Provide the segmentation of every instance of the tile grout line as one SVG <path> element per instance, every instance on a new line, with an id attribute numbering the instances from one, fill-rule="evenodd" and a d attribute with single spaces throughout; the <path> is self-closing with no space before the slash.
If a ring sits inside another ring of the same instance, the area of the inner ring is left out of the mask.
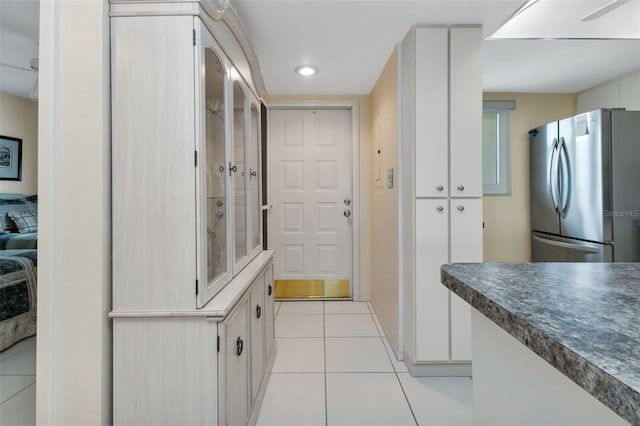
<path id="1" fill-rule="evenodd" d="M 4 401 L 1 404 L 0 402 L 0 406 L 5 404 L 17 396 L 28 388 L 33 385 L 35 385 L 36 381 L 34 379 L 34 382 L 30 383 L 24 387 L 22 388 L 14 394 L 9 397 Z"/>
<path id="2" fill-rule="evenodd" d="M 420 426 L 419 425 L 417 418 L 415 414 L 412 406 L 409 400 L 405 390 L 399 377 L 398 372 L 395 372 L 395 374 L 396 378 L 404 396 L 405 400 L 415 422 L 416 426 Z"/>
<path id="3" fill-rule="evenodd" d="M 326 319 L 325 310 L 325 303 L 323 300 L 322 304 L 323 320 L 323 341 L 324 363 L 324 387 L 325 393 L 324 391 L 325 401 L 325 426 L 328 426 L 328 400 L 327 377 L 327 364 L 326 341 L 326 328 L 325 317 Z"/>
<path id="4" fill-rule="evenodd" d="M 388 359 L 391 364 L 393 372 L 399 385 L 406 402 L 416 426 L 420 426 L 419 425 L 417 418 L 400 379 L 395 363 L 393 362 L 392 355 L 389 351 L 384 343 L 384 337 L 382 332 L 378 329 L 378 325 L 375 320 L 374 315 L 374 310 L 369 301 L 368 306 L 371 312 L 372 318 L 373 321 L 380 334 L 380 341 L 384 349 L 387 354 Z"/>

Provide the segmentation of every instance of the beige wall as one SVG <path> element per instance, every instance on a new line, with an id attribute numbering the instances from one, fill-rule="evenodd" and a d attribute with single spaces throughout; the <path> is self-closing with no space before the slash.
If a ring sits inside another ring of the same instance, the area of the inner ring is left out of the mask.
<path id="1" fill-rule="evenodd" d="M 397 49 L 393 50 L 371 94 L 371 126 L 372 144 L 370 148 L 371 158 L 371 205 L 372 253 L 371 257 L 372 301 L 392 347 L 398 348 L 398 308 L 399 304 L 398 263 L 399 236 L 398 229 L 398 215 L 399 195 L 397 182 L 398 172 L 398 78 Z M 392 188 L 387 188 L 387 172 L 390 168 L 394 172 L 394 184 Z"/>
<path id="2" fill-rule="evenodd" d="M 56 0 L 40 2 L 39 137 L 39 224 L 36 416 L 38 425 L 111 425 L 111 352 L 112 330 L 108 313 L 111 308 L 111 259 L 110 150 L 109 25 L 108 2 L 103 0 L 71 1 Z"/>
<path id="3" fill-rule="evenodd" d="M 600 108 L 625 108 L 629 110 L 640 110 L 640 70 L 617 79 L 609 81 L 581 92 L 577 94 L 577 113 L 581 113 Z"/>
<path id="4" fill-rule="evenodd" d="M 358 121 L 356 131 L 358 139 L 359 152 L 357 158 L 359 170 L 359 182 L 353 183 L 359 187 L 359 199 L 354 199 L 354 207 L 358 210 L 359 228 L 354 230 L 359 244 L 358 272 L 359 278 L 358 298 L 362 301 L 367 301 L 371 299 L 371 193 L 370 178 L 371 174 L 370 155 L 370 130 L 371 126 L 370 97 L 361 95 L 348 96 L 343 95 L 329 96 L 302 95 L 298 96 L 269 95 L 264 98 L 267 105 L 283 104 L 310 105 L 317 103 L 328 103 L 333 101 L 354 103 L 358 113 Z"/>
<path id="5" fill-rule="evenodd" d="M 511 195 L 503 196 L 483 196 L 484 234 L 484 261 L 527 262 L 531 259 L 530 244 L 529 158 L 529 142 L 528 131 L 540 125 L 573 115 L 576 111 L 576 96 L 572 94 L 533 94 L 511 93 L 484 93 L 483 100 L 515 100 L 517 108 L 509 113 L 510 130 Z"/>
<path id="6" fill-rule="evenodd" d="M 23 98 L 4 92 L 0 92 L 0 135 L 22 139 L 22 181 L 0 181 L 0 193 L 19 193 L 27 195 L 37 194 L 37 186 L 38 175 L 37 165 L 38 159 L 38 103 L 34 101 Z"/>

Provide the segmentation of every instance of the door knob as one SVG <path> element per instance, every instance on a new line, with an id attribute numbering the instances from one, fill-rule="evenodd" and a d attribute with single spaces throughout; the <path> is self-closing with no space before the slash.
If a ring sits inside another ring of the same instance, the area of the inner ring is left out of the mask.
<path id="1" fill-rule="evenodd" d="M 349 217 L 351 216 L 351 211 L 349 210 L 345 210 L 343 214 L 344 214 L 344 216 L 348 218 Z"/>

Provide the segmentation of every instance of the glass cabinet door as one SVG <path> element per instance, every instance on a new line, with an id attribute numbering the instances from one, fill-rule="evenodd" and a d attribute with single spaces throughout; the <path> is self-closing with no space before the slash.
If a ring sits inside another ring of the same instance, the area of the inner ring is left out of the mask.
<path id="1" fill-rule="evenodd" d="M 242 88 L 238 82 L 234 82 L 233 87 L 233 155 L 234 161 L 231 168 L 233 177 L 234 217 L 234 265 L 238 268 L 242 267 L 248 255 L 247 242 L 247 197 L 246 182 L 247 178 L 246 161 L 247 154 L 246 149 L 245 112 L 245 95 Z"/>
<path id="2" fill-rule="evenodd" d="M 231 276 L 228 252 L 229 227 L 227 197 L 226 149 L 225 126 L 225 96 L 226 74 L 223 63 L 211 47 L 205 47 L 203 51 L 204 82 L 202 90 L 201 135 L 200 152 L 204 164 L 200 171 L 201 193 L 200 259 L 201 269 L 200 277 L 206 284 L 205 293 L 201 294 L 199 306 L 203 304 L 229 281 Z"/>
<path id="3" fill-rule="evenodd" d="M 251 229 L 251 251 L 259 251 L 262 247 L 262 242 L 261 219 L 262 219 L 260 178 L 261 174 L 260 165 L 261 161 L 260 148 L 260 128 L 259 124 L 260 116 L 256 104 L 251 103 L 250 142 L 251 157 L 250 174 L 250 207 Z"/>

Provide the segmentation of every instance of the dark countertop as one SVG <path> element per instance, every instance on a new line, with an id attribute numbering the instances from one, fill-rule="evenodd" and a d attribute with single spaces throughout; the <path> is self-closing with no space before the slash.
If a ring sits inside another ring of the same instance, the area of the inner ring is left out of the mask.
<path id="1" fill-rule="evenodd" d="M 442 283 L 475 308 L 619 415 L 634 425 L 640 425 L 640 263 L 487 263 L 442 265 Z"/>

